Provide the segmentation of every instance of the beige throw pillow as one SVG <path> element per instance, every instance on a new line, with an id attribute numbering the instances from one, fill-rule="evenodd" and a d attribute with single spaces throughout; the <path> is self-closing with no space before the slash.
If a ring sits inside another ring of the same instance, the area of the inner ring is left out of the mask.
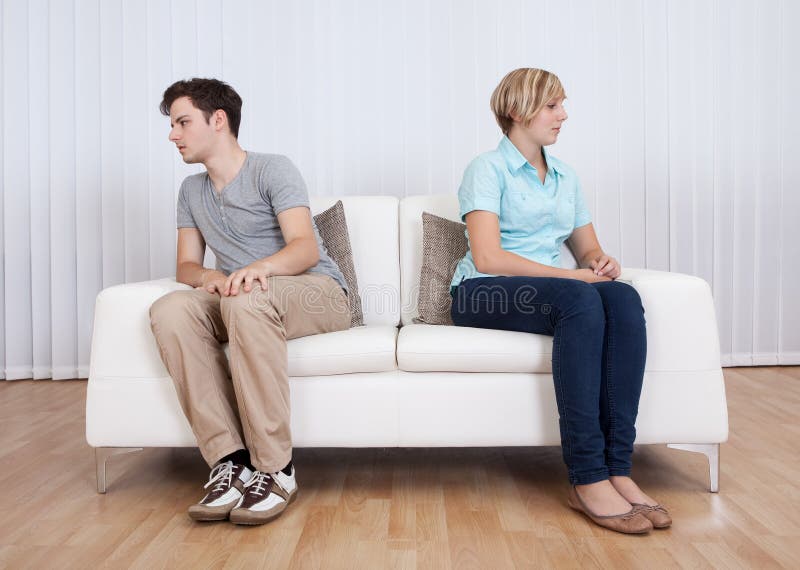
<path id="1" fill-rule="evenodd" d="M 457 264 L 466 254 L 468 247 L 468 241 L 465 235 L 465 224 L 436 216 L 424 211 L 422 215 L 423 227 L 423 259 L 420 276 L 418 310 L 420 316 L 413 321 L 417 323 L 453 325 L 450 313 L 452 301 L 450 293 L 450 284 Z"/>
<path id="2" fill-rule="evenodd" d="M 348 297 L 351 313 L 351 327 L 363 325 L 363 318 L 362 307 L 353 260 L 352 252 L 343 205 L 341 200 L 326 210 L 314 216 L 314 220 L 318 229 L 324 245 L 330 258 L 337 264 L 346 282 L 348 291 Z"/>

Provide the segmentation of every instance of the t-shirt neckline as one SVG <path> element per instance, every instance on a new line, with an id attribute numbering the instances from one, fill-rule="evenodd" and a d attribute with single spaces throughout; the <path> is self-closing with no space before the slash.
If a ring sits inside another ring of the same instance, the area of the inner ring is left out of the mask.
<path id="1" fill-rule="evenodd" d="M 216 196 L 221 197 L 224 192 L 229 188 L 233 186 L 239 179 L 243 174 L 248 163 L 250 159 L 250 152 L 245 150 L 245 159 L 235 177 L 224 187 L 221 190 L 217 191 L 207 171 L 206 172 L 206 177 L 208 181 L 210 189 Z"/>

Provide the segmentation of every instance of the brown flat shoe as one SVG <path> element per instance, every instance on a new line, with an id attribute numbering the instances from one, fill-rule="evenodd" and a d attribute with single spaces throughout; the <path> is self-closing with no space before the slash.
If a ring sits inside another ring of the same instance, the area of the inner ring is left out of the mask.
<path id="1" fill-rule="evenodd" d="M 602 527 L 618 532 L 628 534 L 644 534 L 653 529 L 653 525 L 647 517 L 635 506 L 628 512 L 616 515 L 597 515 L 590 510 L 579 496 L 574 486 L 570 490 L 568 501 L 569 506 L 575 510 L 583 513 L 596 524 Z"/>
<path id="2" fill-rule="evenodd" d="M 640 513 L 646 517 L 652 524 L 655 529 L 662 529 L 670 527 L 672 523 L 672 520 L 666 508 L 660 504 L 654 506 L 637 503 L 632 503 L 633 507 L 638 509 Z"/>

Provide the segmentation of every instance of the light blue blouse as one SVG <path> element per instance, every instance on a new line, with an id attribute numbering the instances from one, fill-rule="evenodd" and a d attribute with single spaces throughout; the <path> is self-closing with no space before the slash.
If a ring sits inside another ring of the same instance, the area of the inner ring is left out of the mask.
<path id="1" fill-rule="evenodd" d="M 575 229 L 591 222 L 591 217 L 584 202 L 578 178 L 574 170 L 545 150 L 545 158 L 548 168 L 544 184 L 539 180 L 537 171 L 505 135 L 496 149 L 479 155 L 466 168 L 458 193 L 461 219 L 473 210 L 485 210 L 495 213 L 499 219 L 502 248 L 533 261 L 555 267 L 560 267 L 560 250 L 563 243 Z M 470 249 L 457 265 L 450 286 L 455 286 L 465 279 L 493 276 L 477 271 Z"/>

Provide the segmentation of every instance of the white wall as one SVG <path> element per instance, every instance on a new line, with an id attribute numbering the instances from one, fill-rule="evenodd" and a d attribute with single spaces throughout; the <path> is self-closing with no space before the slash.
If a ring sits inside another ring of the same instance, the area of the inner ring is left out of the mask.
<path id="1" fill-rule="evenodd" d="M 553 152 L 578 169 L 603 247 L 627 265 L 697 274 L 713 284 L 725 364 L 800 363 L 800 302 L 794 290 L 800 275 L 800 159 L 800 85 L 797 72 L 799 3 L 791 0 L 487 1 L 237 1 L 1 0 L 0 126 L 0 297 L 0 373 L 6 378 L 86 377 L 94 296 L 109 285 L 172 275 L 174 260 L 174 203 L 180 180 L 189 172 L 167 140 L 168 121 L 156 111 L 163 89 L 176 78 L 215 76 L 230 82 L 245 99 L 240 140 L 247 149 L 289 154 L 302 169 L 312 194 L 386 194 L 455 193 L 464 166 L 475 154 L 494 147 L 500 135 L 487 106 L 490 93 L 504 73 L 519 66 L 547 67 L 559 74 L 568 92 L 569 120 Z"/>

